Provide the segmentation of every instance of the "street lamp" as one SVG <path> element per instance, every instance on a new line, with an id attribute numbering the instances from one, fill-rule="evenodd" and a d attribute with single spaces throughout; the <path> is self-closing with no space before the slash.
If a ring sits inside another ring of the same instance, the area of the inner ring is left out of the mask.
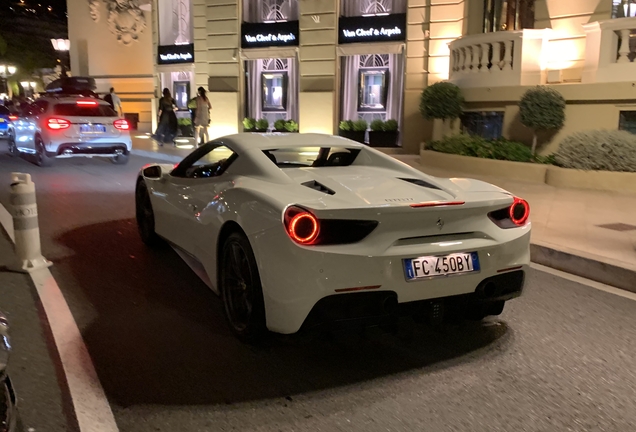
<path id="1" fill-rule="evenodd" d="M 52 44 L 55 50 L 59 53 L 66 53 L 65 56 L 67 56 L 70 49 L 70 41 L 67 39 L 51 39 Z M 62 68 L 61 77 L 67 77 L 66 67 L 63 60 L 61 66 Z"/>
<path id="2" fill-rule="evenodd" d="M 0 64 L 0 100 L 7 98 L 9 91 L 7 83 L 7 78 L 13 75 L 17 72 L 17 68 L 15 66 L 11 65 L 4 64 Z"/>

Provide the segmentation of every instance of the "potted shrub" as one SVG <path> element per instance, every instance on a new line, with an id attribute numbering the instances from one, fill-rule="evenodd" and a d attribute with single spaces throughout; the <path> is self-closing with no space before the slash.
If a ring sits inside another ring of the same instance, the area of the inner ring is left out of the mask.
<path id="1" fill-rule="evenodd" d="M 365 138 L 366 132 L 368 128 L 368 124 L 366 120 L 362 119 L 357 119 L 359 120 L 354 121 L 352 127 L 351 135 L 350 139 L 361 143 L 365 143 Z"/>
<path id="2" fill-rule="evenodd" d="M 371 124 L 371 130 L 369 133 L 369 145 L 373 147 L 396 147 L 399 134 L 398 127 L 398 121 L 391 119 L 385 122 L 381 120 L 374 120 Z"/>
<path id="3" fill-rule="evenodd" d="M 351 120 L 344 120 L 339 123 L 338 135 L 349 139 L 353 139 L 352 137 L 353 125 L 353 121 Z"/>
<path id="4" fill-rule="evenodd" d="M 282 119 L 281 119 L 274 121 L 274 132 L 286 132 L 285 126 L 286 124 L 286 120 Z"/>
<path id="5" fill-rule="evenodd" d="M 256 120 L 253 118 L 246 117 L 243 121 L 243 127 L 244 127 L 243 131 L 246 132 L 255 132 L 256 130 Z"/>
<path id="6" fill-rule="evenodd" d="M 269 122 L 266 118 L 262 118 L 262 119 L 257 120 L 255 124 L 255 128 L 256 132 L 266 132 L 269 128 Z"/>
<path id="7" fill-rule="evenodd" d="M 288 132 L 292 133 L 296 133 L 299 131 L 299 127 L 298 123 L 293 120 L 288 120 L 285 125 L 285 130 Z"/>
<path id="8" fill-rule="evenodd" d="M 178 118 L 178 126 L 182 137 L 193 137 L 194 135 L 194 130 L 192 120 L 189 118 Z"/>

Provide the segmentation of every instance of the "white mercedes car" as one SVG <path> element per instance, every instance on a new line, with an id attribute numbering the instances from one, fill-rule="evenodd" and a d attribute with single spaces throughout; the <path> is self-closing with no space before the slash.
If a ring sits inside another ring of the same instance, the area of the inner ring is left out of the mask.
<path id="1" fill-rule="evenodd" d="M 241 339 L 250 340 L 262 335 L 266 329 L 286 335 L 320 325 L 380 322 L 405 314 L 438 322 L 456 316 L 478 319 L 502 313 L 504 302 L 521 295 L 530 259 L 529 245 L 531 228 L 528 203 L 495 186 L 477 180 L 434 178 L 374 149 L 340 137 L 317 134 L 240 134 L 220 138 L 198 148 L 177 165 L 151 164 L 140 170 L 136 186 L 136 215 L 141 239 L 151 247 L 170 242 L 222 299 L 228 324 Z"/>
<path id="2" fill-rule="evenodd" d="M 55 158 L 88 157 L 108 157 L 116 164 L 127 164 L 132 147 L 132 143 L 129 132 L 130 126 L 126 119 L 120 118 L 107 102 L 96 98 L 68 95 L 47 95 L 37 100 L 25 109 L 19 117 L 12 119 L 11 130 L 9 134 L 9 149 L 12 154 L 26 153 L 33 154 L 39 166 L 50 166 Z"/>

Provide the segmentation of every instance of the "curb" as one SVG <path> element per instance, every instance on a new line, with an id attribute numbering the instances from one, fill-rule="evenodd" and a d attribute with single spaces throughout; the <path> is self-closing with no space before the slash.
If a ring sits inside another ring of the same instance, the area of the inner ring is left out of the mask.
<path id="1" fill-rule="evenodd" d="M 628 291 L 636 293 L 636 269 L 632 269 L 618 266 L 603 261 L 597 258 L 589 258 L 576 254 L 560 250 L 544 245 L 532 243 L 530 247 L 531 249 L 531 261 L 535 263 L 549 267 L 591 280 Z"/>
<path id="2" fill-rule="evenodd" d="M 130 153 L 133 155 L 138 156 L 150 158 L 159 160 L 164 161 L 176 163 L 180 162 L 183 158 L 179 156 L 173 155 L 169 155 L 161 153 L 151 151 L 132 149 Z"/>

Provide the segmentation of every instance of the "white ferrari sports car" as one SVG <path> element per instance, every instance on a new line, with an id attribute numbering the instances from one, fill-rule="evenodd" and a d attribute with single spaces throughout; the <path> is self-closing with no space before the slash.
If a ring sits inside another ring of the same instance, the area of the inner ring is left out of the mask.
<path id="1" fill-rule="evenodd" d="M 141 168 L 136 185 L 136 215 L 141 239 L 151 247 L 167 242 L 193 263 L 209 286 L 221 296 L 229 325 L 240 338 L 249 340 L 269 331 L 288 334 L 320 325 L 379 322 L 408 314 L 437 323 L 451 317 L 481 318 L 502 313 L 504 302 L 521 295 L 530 259 L 530 238 L 529 203 L 483 181 L 456 178 L 448 179 L 429 176 L 372 148 L 340 137 L 317 134 L 239 134 L 220 138 L 199 147 L 177 165 L 153 164 Z"/>

